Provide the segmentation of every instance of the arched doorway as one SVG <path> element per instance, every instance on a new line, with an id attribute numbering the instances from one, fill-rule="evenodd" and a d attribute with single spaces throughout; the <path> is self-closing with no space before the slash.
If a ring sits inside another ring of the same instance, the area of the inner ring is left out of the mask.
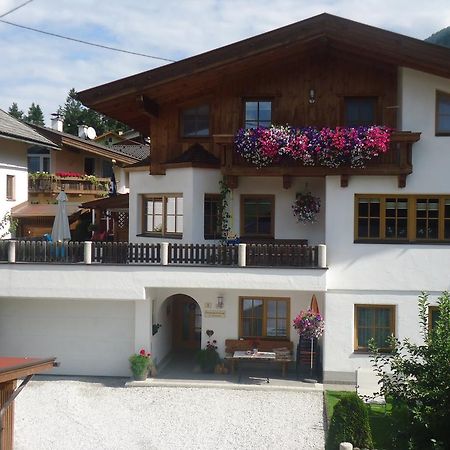
<path id="1" fill-rule="evenodd" d="M 190 296 L 183 294 L 177 294 L 170 297 L 172 330 L 172 350 L 176 351 L 197 350 L 201 348 L 202 314 L 199 304 Z"/>

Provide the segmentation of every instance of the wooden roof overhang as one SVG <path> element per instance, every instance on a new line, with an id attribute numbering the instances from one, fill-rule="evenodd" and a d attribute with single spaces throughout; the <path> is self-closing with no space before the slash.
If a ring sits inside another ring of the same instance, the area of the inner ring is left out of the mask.
<path id="1" fill-rule="evenodd" d="M 109 116 L 119 120 L 148 135 L 151 118 L 158 116 L 161 105 L 178 99 L 184 96 L 193 96 L 207 92 L 233 75 L 260 68 L 293 57 L 297 58 L 312 52 L 330 51 L 348 54 L 399 67 L 403 66 L 445 77 L 450 78 L 450 49 L 409 37 L 328 14 L 323 14 L 232 44 L 164 66 L 77 93 L 78 98 L 86 105 Z"/>

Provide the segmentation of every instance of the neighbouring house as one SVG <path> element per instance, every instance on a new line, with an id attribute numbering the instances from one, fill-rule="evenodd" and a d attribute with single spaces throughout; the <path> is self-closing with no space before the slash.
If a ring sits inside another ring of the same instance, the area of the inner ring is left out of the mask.
<path id="1" fill-rule="evenodd" d="M 10 214 L 13 207 L 27 201 L 28 197 L 28 180 L 27 157 L 27 150 L 37 145 L 49 152 L 57 148 L 52 142 L 41 135 L 28 126 L 14 118 L 2 110 L 0 110 L 0 184 L 1 188 L 0 193 L 0 221 Z M 0 227 L 0 236 L 9 237 L 10 220 L 6 219 Z"/>
<path id="2" fill-rule="evenodd" d="M 429 291 L 434 302 L 439 292 L 449 289 L 450 193 L 446 170 L 450 163 L 450 49 L 324 13 L 312 18 L 181 61 L 78 93 L 81 102 L 150 136 L 152 147 L 149 158 L 129 166 L 129 245 L 93 246 L 93 253 L 85 252 L 84 264 L 50 265 L 0 264 L 0 280 L 9 280 L 0 297 L 0 354 L 18 353 L 26 346 L 34 354 L 57 354 L 61 360 L 60 374 L 128 375 L 128 354 L 145 346 L 159 362 L 171 355 L 205 347 L 211 329 L 223 357 L 226 339 L 270 340 L 299 342 L 291 322 L 300 311 L 308 308 L 314 295 L 325 320 L 325 333 L 321 342 L 324 381 L 355 382 L 355 369 L 369 366 L 368 339 L 373 336 L 381 347 L 389 334 L 420 340 L 416 299 L 421 290 Z"/>
<path id="3" fill-rule="evenodd" d="M 148 155 L 148 147 L 139 148 L 135 145 L 124 149 L 111 147 L 98 143 L 88 138 L 86 126 L 80 125 L 78 137 L 64 132 L 62 118 L 58 116 L 52 118 L 52 128 L 33 125 L 29 126 L 55 144 L 56 149 L 51 150 L 36 144 L 27 150 L 28 173 L 28 201 L 13 208 L 12 215 L 18 222 L 18 230 L 17 235 L 29 238 L 43 236 L 46 232 L 50 234 L 57 206 L 56 197 L 61 190 L 65 191 L 68 197 L 67 205 L 73 237 L 78 240 L 78 235 L 87 235 L 87 226 L 92 220 L 107 231 L 109 235 L 113 236 L 108 218 L 98 215 L 92 218 L 89 214 L 81 216 L 84 210 L 79 206 L 82 203 L 108 196 L 111 188 L 111 178 L 114 170 L 117 193 L 128 193 L 128 178 L 123 166 L 138 162 Z"/>

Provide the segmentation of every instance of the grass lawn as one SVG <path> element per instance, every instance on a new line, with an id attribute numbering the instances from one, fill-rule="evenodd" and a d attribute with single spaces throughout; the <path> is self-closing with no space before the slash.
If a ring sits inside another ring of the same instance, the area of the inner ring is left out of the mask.
<path id="1" fill-rule="evenodd" d="M 372 405 L 368 408 L 369 418 L 374 446 L 377 450 L 391 450 L 391 435 L 392 431 L 391 426 L 391 418 L 392 404 L 387 401 L 386 410 L 386 415 L 384 406 L 378 405 Z M 344 396 L 350 393 L 347 391 L 326 391 L 325 395 L 326 397 L 327 418 L 331 419 L 335 405 Z"/>

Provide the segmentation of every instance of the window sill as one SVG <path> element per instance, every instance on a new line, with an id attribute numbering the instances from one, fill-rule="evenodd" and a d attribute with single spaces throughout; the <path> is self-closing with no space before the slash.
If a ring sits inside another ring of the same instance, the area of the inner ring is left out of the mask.
<path id="1" fill-rule="evenodd" d="M 164 235 L 153 233 L 142 233 L 135 236 L 140 237 L 156 238 L 163 239 L 182 239 L 183 237 L 183 235 L 182 234 L 170 235 Z"/>

